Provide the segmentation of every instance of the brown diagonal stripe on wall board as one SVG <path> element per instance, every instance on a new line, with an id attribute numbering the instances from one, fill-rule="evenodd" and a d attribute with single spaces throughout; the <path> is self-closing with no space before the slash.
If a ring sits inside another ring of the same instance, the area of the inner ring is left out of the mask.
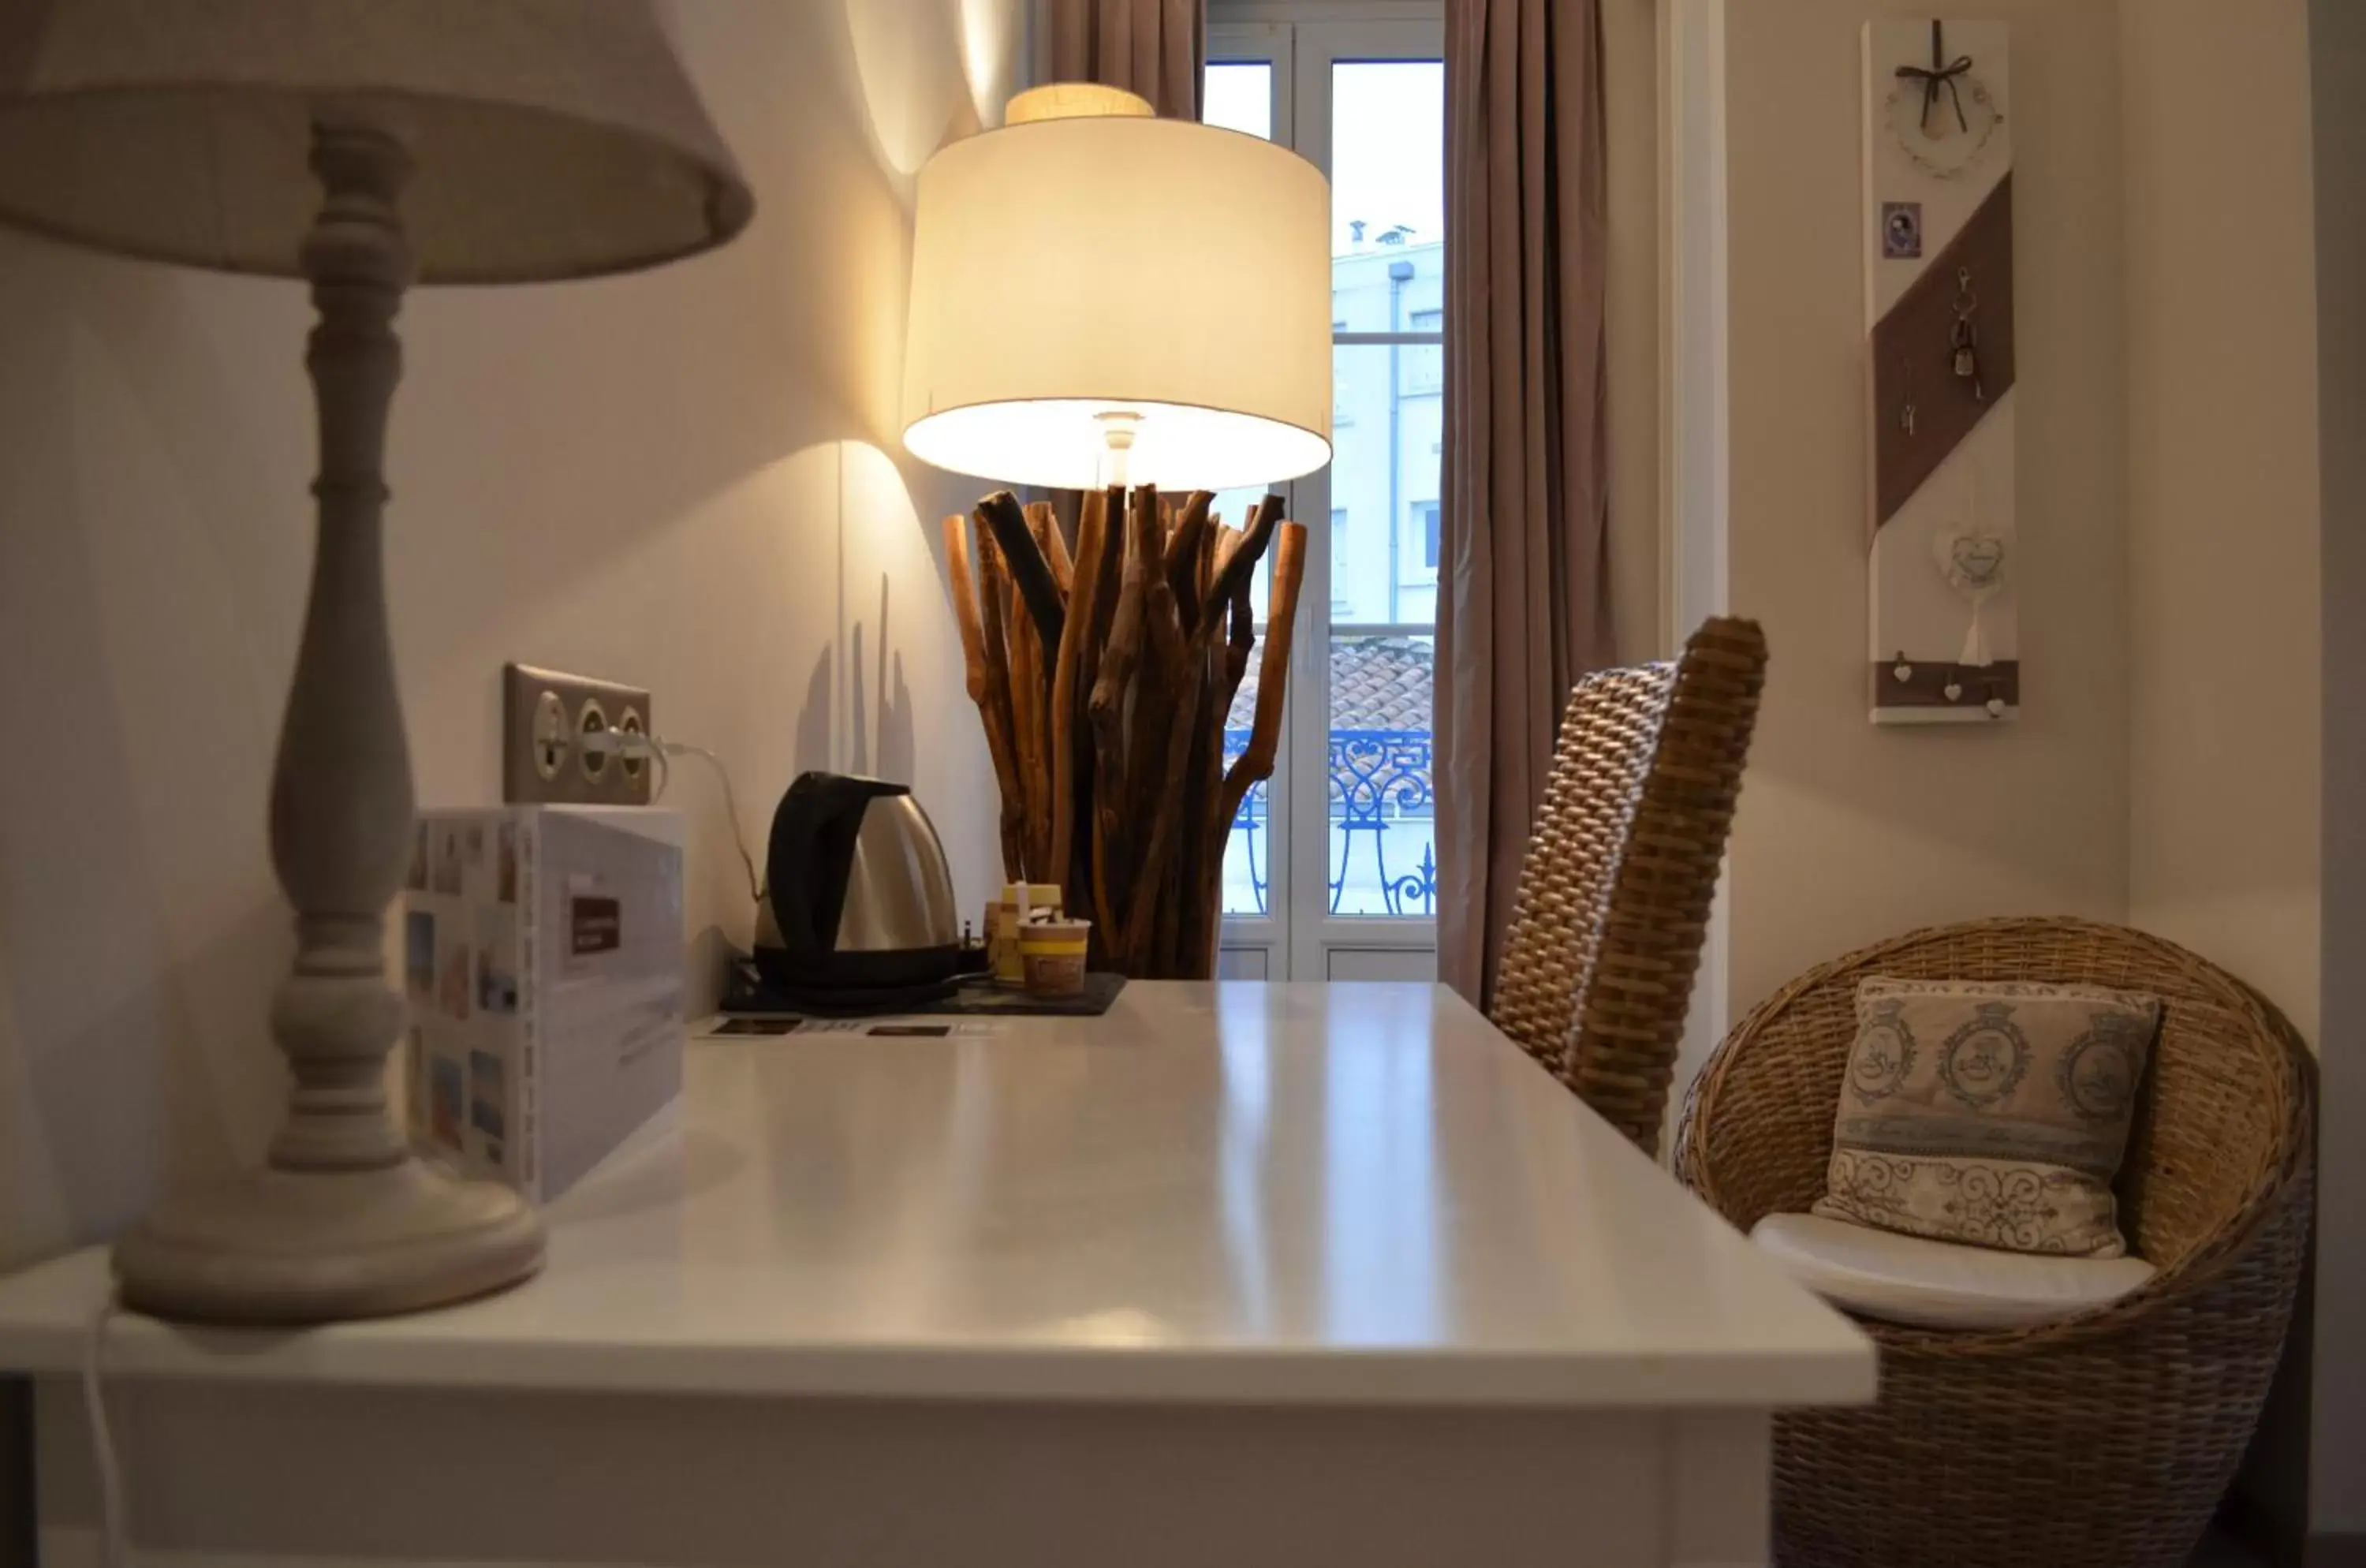
<path id="1" fill-rule="evenodd" d="M 2016 376 L 2011 180 L 2009 174 L 1872 332 L 1869 378 L 1872 399 L 1874 528 L 1888 521 L 2012 386 Z M 1973 381 L 1954 375 L 1952 339 L 1959 269 L 1968 266 L 1977 299 L 1977 356 L 1985 400 L 1975 396 Z M 1901 412 L 1910 398 L 1917 407 L 1914 433 L 1905 430 Z"/>

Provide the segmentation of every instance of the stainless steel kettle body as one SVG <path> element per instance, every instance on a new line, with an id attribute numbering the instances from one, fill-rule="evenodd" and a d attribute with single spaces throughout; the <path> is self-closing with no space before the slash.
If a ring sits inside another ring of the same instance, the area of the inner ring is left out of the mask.
<path id="1" fill-rule="evenodd" d="M 855 839 L 853 859 L 838 922 L 834 951 L 842 953 L 942 948 L 959 943 L 955 898 L 947 857 L 930 819 L 910 794 L 873 795 L 864 811 Z"/>
<path id="2" fill-rule="evenodd" d="M 905 784 L 811 772 L 795 780 L 776 811 L 766 857 L 770 931 L 760 923 L 756 962 L 769 982 L 789 992 L 831 994 L 910 990 L 949 983 L 958 962 L 958 923 L 949 864 L 934 827 Z"/>

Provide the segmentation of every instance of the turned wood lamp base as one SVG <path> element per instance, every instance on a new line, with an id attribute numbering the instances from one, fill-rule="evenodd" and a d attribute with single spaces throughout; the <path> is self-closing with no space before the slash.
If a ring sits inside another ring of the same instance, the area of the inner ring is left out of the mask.
<path id="1" fill-rule="evenodd" d="M 397 138 L 366 122 L 316 122 L 311 162 L 326 196 L 301 255 L 319 318 L 307 354 L 321 420 L 317 549 L 305 624 L 275 770 L 269 824 L 275 870 L 297 914 L 298 954 L 272 1006 L 272 1031 L 294 1077 L 287 1114 L 264 1169 L 167 1200 L 116 1244 L 113 1263 L 125 1306 L 161 1316 L 219 1323 L 291 1325 L 413 1311 L 487 1293 L 531 1276 L 543 1260 L 542 1227 L 529 1205 L 506 1187 L 452 1179 L 412 1156 L 385 1095 L 386 1058 L 404 1023 L 404 1005 L 384 976 L 385 916 L 408 865 L 414 822 L 407 751 L 388 631 L 381 556 L 383 437 L 401 356 L 391 324 L 414 266 L 397 203 L 410 159 Z"/>
<path id="2" fill-rule="evenodd" d="M 168 1318 L 217 1323 L 297 1325 L 397 1314 L 433 1307 L 495 1292 L 532 1275 L 543 1260 L 543 1232 L 534 1213 L 512 1190 L 487 1183 L 456 1180 L 411 1157 L 389 1168 L 355 1172 L 257 1170 L 228 1183 L 170 1199 L 117 1243 L 114 1260 L 122 1303 L 129 1309 Z"/>

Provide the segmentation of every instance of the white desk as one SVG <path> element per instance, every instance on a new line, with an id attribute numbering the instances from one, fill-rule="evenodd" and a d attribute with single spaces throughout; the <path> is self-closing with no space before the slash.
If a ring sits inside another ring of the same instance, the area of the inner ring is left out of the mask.
<path id="1" fill-rule="evenodd" d="M 438 1314 L 293 1334 L 185 1330 L 134 1317 L 114 1322 L 107 1351 L 139 1543 L 186 1562 L 547 1562 L 1087 1565 L 1733 1565 L 1764 1561 L 1769 1410 L 1870 1398 L 1875 1352 L 1853 1326 L 1795 1287 L 1451 994 L 1425 986 L 1134 985 L 1106 1020 L 1017 1021 L 985 1038 L 694 1040 L 677 1124 L 655 1126 L 552 1208 L 548 1270 L 515 1292 Z M 0 1367 L 36 1373 L 44 1540 L 53 1563 L 84 1559 L 96 1514 L 74 1374 L 107 1281 L 96 1249 L 0 1282 Z"/>

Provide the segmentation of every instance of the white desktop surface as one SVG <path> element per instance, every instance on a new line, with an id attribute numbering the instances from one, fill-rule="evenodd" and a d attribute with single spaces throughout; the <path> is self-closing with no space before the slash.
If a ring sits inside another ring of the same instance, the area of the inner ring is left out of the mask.
<path id="1" fill-rule="evenodd" d="M 993 1401 L 1726 1408 L 1864 1402 L 1874 1391 L 1875 1352 L 1865 1336 L 1793 1283 L 1449 991 L 1422 985 L 1134 984 L 1102 1020 L 1008 1020 L 986 1034 L 934 1039 L 814 1037 L 693 1039 L 682 1102 L 549 1209 L 549 1263 L 540 1278 L 509 1293 L 437 1313 L 290 1333 L 190 1328 L 119 1316 L 107 1331 L 110 1376 L 550 1391 Z M 0 1369 L 53 1374 L 78 1367 L 107 1284 L 105 1252 L 91 1248 L 0 1282 Z"/>

